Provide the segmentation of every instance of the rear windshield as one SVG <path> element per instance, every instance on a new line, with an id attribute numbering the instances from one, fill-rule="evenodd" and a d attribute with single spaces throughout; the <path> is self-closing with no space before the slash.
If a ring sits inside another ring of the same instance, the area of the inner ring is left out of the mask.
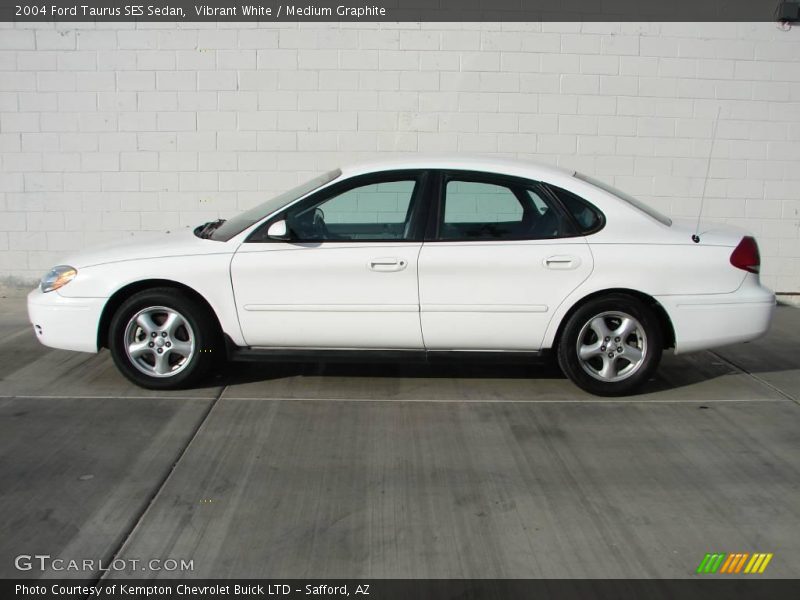
<path id="1" fill-rule="evenodd" d="M 617 189 L 603 182 L 586 175 L 576 172 L 574 176 L 617 197 L 666 226 L 672 226 L 672 220 L 668 217 L 657 211 L 653 208 L 628 194 Z"/>
<path id="2" fill-rule="evenodd" d="M 210 234 L 210 239 L 218 241 L 227 241 L 270 214 L 332 181 L 341 175 L 341 170 L 335 169 L 299 185 L 292 189 L 282 193 L 256 206 L 225 221 Z"/>

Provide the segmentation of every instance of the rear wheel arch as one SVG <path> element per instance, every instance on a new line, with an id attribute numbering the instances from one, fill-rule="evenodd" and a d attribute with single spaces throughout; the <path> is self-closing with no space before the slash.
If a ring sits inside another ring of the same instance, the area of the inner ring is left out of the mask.
<path id="1" fill-rule="evenodd" d="M 189 286 L 171 280 L 159 279 L 149 279 L 131 283 L 117 290 L 108 300 L 104 306 L 98 326 L 97 339 L 97 349 L 107 348 L 110 325 L 114 315 L 126 299 L 135 294 L 147 290 L 161 288 L 172 288 L 182 292 L 197 302 L 206 309 L 209 317 L 216 327 L 216 334 L 222 339 L 223 331 L 218 317 L 215 310 L 202 295 Z"/>
<path id="2" fill-rule="evenodd" d="M 573 304 L 560 320 L 553 341 L 552 348 L 556 349 L 563 335 L 564 328 L 572 315 L 584 305 L 592 300 L 609 295 L 623 294 L 635 298 L 647 306 L 652 310 L 658 321 L 661 330 L 663 341 L 663 349 L 673 348 L 675 344 L 675 334 L 672 322 L 664 307 L 653 297 L 645 293 L 636 290 L 625 288 L 610 288 L 593 292 L 581 298 Z"/>

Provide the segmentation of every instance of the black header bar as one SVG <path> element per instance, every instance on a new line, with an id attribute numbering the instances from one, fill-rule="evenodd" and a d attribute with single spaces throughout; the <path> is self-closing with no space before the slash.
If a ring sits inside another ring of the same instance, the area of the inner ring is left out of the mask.
<path id="1" fill-rule="evenodd" d="M 51 22 L 90 21 L 123 21 L 186 22 L 199 21 L 242 22 L 253 21 L 308 22 L 446 22 L 627 21 L 739 22 L 774 21 L 778 19 L 780 0 L 300 0 L 296 1 L 258 0 L 236 2 L 220 0 L 0 0 L 0 21 Z"/>

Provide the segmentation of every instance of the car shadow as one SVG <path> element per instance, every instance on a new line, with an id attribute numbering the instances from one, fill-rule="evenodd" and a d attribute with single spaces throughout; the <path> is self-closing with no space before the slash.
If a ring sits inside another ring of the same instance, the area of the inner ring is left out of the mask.
<path id="1" fill-rule="evenodd" d="M 199 387 L 232 386 L 302 377 L 328 378 L 332 380 L 340 378 L 365 379 L 370 378 L 403 379 L 453 379 L 468 380 L 472 379 L 523 380 L 561 380 L 571 385 L 554 360 L 531 364 L 516 364 L 434 363 L 405 364 L 395 363 L 332 363 L 316 362 L 294 363 L 256 362 L 227 363 L 215 376 Z M 679 384 L 658 374 L 632 396 L 650 394 L 704 381 L 709 377 L 701 371 L 685 372 Z"/>
<path id="2" fill-rule="evenodd" d="M 207 386 L 233 385 L 263 381 L 270 381 L 293 377 L 399 378 L 436 379 L 448 378 L 461 379 L 565 379 L 555 361 L 544 361 L 540 363 L 528 364 L 518 364 L 442 363 L 376 363 L 280 362 L 232 362 L 223 366 L 215 377 L 206 383 Z"/>
<path id="3" fill-rule="evenodd" d="M 255 362 L 229 363 L 221 367 L 216 375 L 199 387 L 231 386 L 299 377 L 338 378 L 366 379 L 371 378 L 456 379 L 539 380 L 564 381 L 564 385 L 571 385 L 561 371 L 553 355 L 547 354 L 530 363 L 514 363 L 463 361 L 448 359 L 431 363 L 419 362 L 406 363 L 376 362 L 327 363 L 323 362 Z M 634 397 L 669 392 L 706 384 L 736 375 L 758 376 L 765 374 L 800 372 L 800 353 L 797 353 L 800 312 L 795 307 L 779 306 L 770 330 L 765 336 L 753 342 L 725 347 L 717 350 L 675 355 L 671 351 L 665 352 L 660 365 L 653 377 L 639 390 L 627 397 Z"/>
<path id="4" fill-rule="evenodd" d="M 229 363 L 221 368 L 216 375 L 197 387 L 236 386 L 246 384 L 276 382 L 283 379 L 302 378 L 317 378 L 330 379 L 332 385 L 338 385 L 340 379 L 397 379 L 440 380 L 444 379 L 463 380 L 526 380 L 533 383 L 537 380 L 562 381 L 564 386 L 572 386 L 554 360 L 550 359 L 530 364 L 475 363 L 446 362 L 442 363 L 342 363 L 308 362 L 303 363 L 249 362 Z M 635 392 L 626 397 L 631 398 L 671 392 L 706 384 L 744 373 L 723 358 L 711 352 L 701 352 L 696 354 L 675 356 L 670 353 L 665 355 L 659 368 L 651 379 Z M 585 394 L 575 387 L 575 393 Z M 531 392 L 535 394 L 536 387 L 532 387 Z"/>

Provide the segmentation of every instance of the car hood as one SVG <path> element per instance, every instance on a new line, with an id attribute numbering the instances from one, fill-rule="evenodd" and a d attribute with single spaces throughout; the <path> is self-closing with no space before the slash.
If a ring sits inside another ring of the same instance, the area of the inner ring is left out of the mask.
<path id="1" fill-rule="evenodd" d="M 66 264 L 79 269 L 90 266 L 125 261 L 181 256 L 228 253 L 232 251 L 228 243 L 199 238 L 194 235 L 192 227 L 175 231 L 166 232 L 150 237 L 122 242 L 116 242 L 95 246 L 66 257 L 61 264 Z"/>

